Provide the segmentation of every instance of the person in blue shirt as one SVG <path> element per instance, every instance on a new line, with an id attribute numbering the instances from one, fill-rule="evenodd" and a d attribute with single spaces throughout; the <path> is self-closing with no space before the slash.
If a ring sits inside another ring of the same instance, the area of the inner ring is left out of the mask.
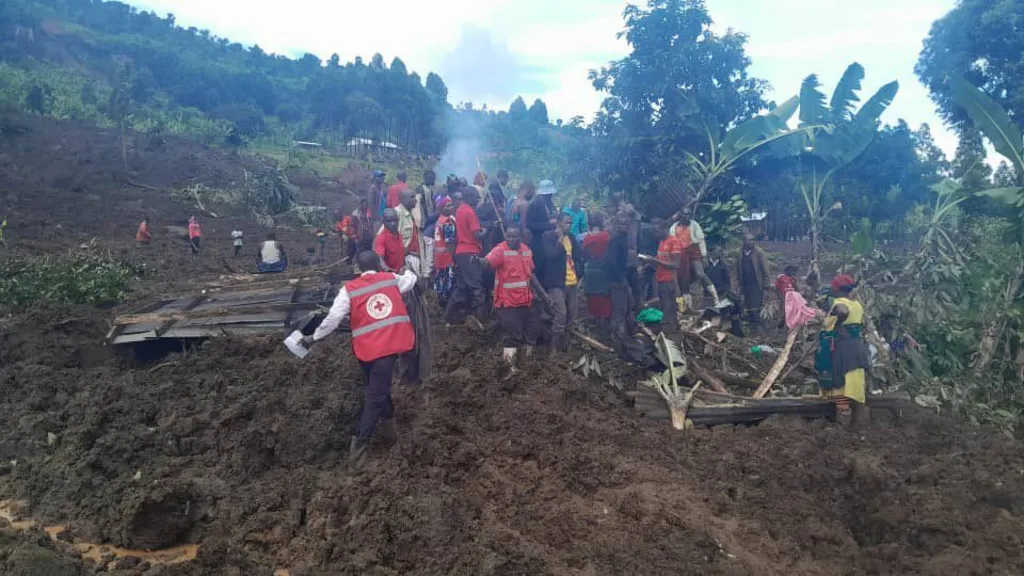
<path id="1" fill-rule="evenodd" d="M 564 213 L 569 214 L 572 218 L 570 232 L 574 238 L 579 238 L 588 231 L 589 227 L 587 213 L 582 205 L 582 201 L 577 198 L 572 201 L 571 206 L 563 209 Z"/>

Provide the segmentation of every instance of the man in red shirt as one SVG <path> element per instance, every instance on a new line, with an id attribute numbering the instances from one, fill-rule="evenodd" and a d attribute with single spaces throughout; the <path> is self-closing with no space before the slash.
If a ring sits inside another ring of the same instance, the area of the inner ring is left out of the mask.
<path id="1" fill-rule="evenodd" d="M 517 348 L 525 346 L 532 346 L 535 335 L 531 320 L 533 316 L 531 309 L 532 300 L 531 283 L 535 283 L 533 274 L 534 264 L 531 249 L 521 242 L 521 231 L 517 228 L 510 228 L 507 232 L 507 239 L 495 247 L 480 263 L 484 267 L 495 271 L 494 307 L 503 333 L 503 359 L 510 365 L 512 373 L 516 372 L 515 359 Z"/>
<path id="2" fill-rule="evenodd" d="M 383 218 L 383 228 L 374 241 L 374 251 L 381 259 L 386 270 L 393 271 L 399 271 L 405 264 L 405 247 L 399 231 L 399 216 L 394 209 L 389 208 L 384 211 Z"/>
<path id="3" fill-rule="evenodd" d="M 680 268 L 683 250 L 679 241 L 675 236 L 669 233 L 669 225 L 664 221 L 656 222 L 655 233 L 660 240 L 658 248 L 655 278 L 661 309 L 664 315 L 662 325 L 667 328 L 666 332 L 674 333 L 678 327 L 678 305 L 676 299 L 679 294 L 677 272 Z"/>
<path id="4" fill-rule="evenodd" d="M 400 195 L 403 190 L 409 189 L 407 182 L 407 174 L 403 171 L 396 174 L 397 182 L 387 189 L 386 208 L 396 208 L 401 204 Z"/>
<path id="5" fill-rule="evenodd" d="M 400 355 L 414 349 L 416 335 L 402 295 L 414 289 L 418 277 L 410 270 L 400 275 L 381 271 L 378 255 L 369 251 L 362 251 L 357 257 L 357 263 L 362 275 L 348 282 L 341 288 L 328 313 L 312 335 L 302 338 L 307 347 L 324 339 L 338 328 L 345 317 L 350 315 L 353 351 L 361 366 L 367 382 L 366 394 L 361 414 L 354 427 L 348 460 L 349 471 L 356 474 L 364 467 L 370 441 L 379 422 L 384 443 L 388 446 L 394 445 L 398 439 L 391 392 L 394 367 Z"/>
<path id="6" fill-rule="evenodd" d="M 482 283 L 482 268 L 479 261 L 482 249 L 482 238 L 484 233 L 475 210 L 480 200 L 479 192 L 473 187 L 466 187 L 462 193 L 462 200 L 457 208 L 455 217 L 456 229 L 456 245 L 454 258 L 456 269 L 456 286 L 445 313 L 445 322 L 451 325 L 458 314 L 462 314 L 465 308 L 469 308 L 471 312 L 475 312 L 478 323 L 484 318 L 485 296 Z"/>

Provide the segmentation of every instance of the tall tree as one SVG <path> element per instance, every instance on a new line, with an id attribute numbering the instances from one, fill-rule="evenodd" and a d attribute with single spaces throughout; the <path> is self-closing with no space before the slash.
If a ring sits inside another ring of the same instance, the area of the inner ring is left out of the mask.
<path id="1" fill-rule="evenodd" d="M 532 122 L 543 125 L 547 125 L 549 122 L 548 111 L 545 103 L 540 99 L 535 99 L 535 100 L 528 110 L 528 117 Z"/>
<path id="2" fill-rule="evenodd" d="M 607 94 L 595 124 L 597 133 L 610 138 L 605 157 L 605 182 L 638 195 L 651 190 L 656 180 L 679 171 L 686 161 L 683 151 L 695 153 L 707 147 L 709 133 L 719 142 L 726 128 L 753 116 L 767 106 L 762 96 L 768 83 L 748 76 L 747 70 L 751 62 L 745 51 L 746 36 L 731 30 L 720 36 L 711 30 L 712 21 L 703 0 L 648 0 L 645 9 L 630 4 L 624 11 L 626 30 L 619 35 L 625 38 L 632 49 L 628 56 L 589 74 L 595 89 Z"/>
<path id="3" fill-rule="evenodd" d="M 953 91 L 946 79 L 954 76 L 963 76 L 973 85 L 981 87 L 998 104 L 1008 112 L 1012 120 L 1019 126 L 1024 126 L 1024 74 L 1020 73 L 1024 65 L 1024 2 L 1017 0 L 959 0 L 955 8 L 934 23 L 926 40 L 915 70 L 922 82 L 926 84 L 944 119 L 954 125 L 963 125 L 968 118 L 966 112 L 955 102 Z"/>
<path id="4" fill-rule="evenodd" d="M 525 102 L 521 96 L 517 96 L 517 98 L 511 103 L 508 114 L 509 118 L 512 122 L 518 122 L 527 119 L 528 115 L 528 111 Z"/>
<path id="5" fill-rule="evenodd" d="M 448 89 L 444 81 L 440 76 L 430 71 L 427 76 L 425 84 L 426 89 L 433 97 L 442 102 L 446 102 L 448 95 Z"/>

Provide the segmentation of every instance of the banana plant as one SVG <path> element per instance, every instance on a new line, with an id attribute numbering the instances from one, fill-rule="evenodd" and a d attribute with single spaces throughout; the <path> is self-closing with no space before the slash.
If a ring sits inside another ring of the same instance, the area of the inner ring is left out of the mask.
<path id="1" fill-rule="evenodd" d="M 956 76 L 949 80 L 954 99 L 967 113 L 975 127 L 980 130 L 998 152 L 1009 160 L 1015 168 L 1017 184 L 1024 182 L 1024 140 L 1020 129 L 1011 119 L 1005 110 L 989 96 L 963 78 Z M 1008 320 L 1007 312 L 1020 293 L 1024 280 L 1024 260 L 1020 260 L 1007 282 L 1003 305 L 995 316 L 988 324 L 982 336 L 974 366 L 975 374 L 981 374 L 994 358 L 997 346 L 1006 328 Z M 1019 186 L 982 190 L 979 195 L 987 196 L 1010 206 L 1015 210 L 1015 242 L 1018 254 L 1024 242 L 1024 186 Z"/>
<path id="2" fill-rule="evenodd" d="M 857 110 L 856 105 L 865 75 L 864 67 L 854 62 L 846 70 L 833 92 L 828 104 L 817 75 L 812 74 L 803 81 L 799 97 L 799 127 L 808 130 L 787 139 L 775 149 L 776 153 L 786 156 L 798 156 L 801 173 L 797 186 L 805 202 L 811 227 L 812 249 L 812 271 L 817 272 L 817 262 L 820 252 L 822 222 L 837 204 L 826 210 L 825 192 L 838 171 L 852 162 L 866 150 L 877 132 L 881 114 L 890 106 L 899 90 L 899 84 L 896 80 L 883 86 Z"/>
<path id="3" fill-rule="evenodd" d="M 798 134 L 810 134 L 815 126 L 805 126 L 795 129 L 788 129 L 788 123 L 800 105 L 800 97 L 794 96 L 765 114 L 757 116 L 738 125 L 727 132 L 725 138 L 719 144 L 712 130 L 706 129 L 708 140 L 708 153 L 705 158 L 686 151 L 687 166 L 697 182 L 692 186 L 691 205 L 697 206 L 706 193 L 711 189 L 716 180 L 733 168 L 738 161 L 759 148 Z"/>

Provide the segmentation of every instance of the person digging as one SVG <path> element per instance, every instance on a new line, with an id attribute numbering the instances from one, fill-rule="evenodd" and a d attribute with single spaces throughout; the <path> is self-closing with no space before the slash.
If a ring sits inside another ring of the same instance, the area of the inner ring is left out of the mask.
<path id="1" fill-rule="evenodd" d="M 391 392 L 394 367 L 400 355 L 415 349 L 415 331 L 401 294 L 412 291 L 418 281 L 415 273 L 408 270 L 398 274 L 381 270 L 380 258 L 373 251 L 363 251 L 357 257 L 357 265 L 362 272 L 359 277 L 346 283 L 340 290 L 327 315 L 312 335 L 303 337 L 303 342 L 308 348 L 321 341 L 336 330 L 345 317 L 350 316 L 353 352 L 359 362 L 367 382 L 364 404 L 359 417 L 354 423 L 347 464 L 350 473 L 359 473 L 365 465 L 369 444 L 377 426 L 380 422 L 382 439 L 386 447 L 392 447 L 398 440 Z"/>
<path id="2" fill-rule="evenodd" d="M 517 349 L 525 348 L 527 355 L 534 343 L 536 331 L 532 321 L 534 317 L 531 308 L 533 297 L 531 286 L 547 299 L 533 274 L 534 266 L 532 251 L 521 240 L 521 231 L 517 228 L 509 228 L 506 233 L 506 241 L 499 244 L 484 258 L 479 260 L 481 267 L 495 271 L 496 279 L 494 293 L 494 306 L 502 332 L 503 350 L 503 359 L 510 367 L 509 378 L 517 371 L 516 364 Z"/>

